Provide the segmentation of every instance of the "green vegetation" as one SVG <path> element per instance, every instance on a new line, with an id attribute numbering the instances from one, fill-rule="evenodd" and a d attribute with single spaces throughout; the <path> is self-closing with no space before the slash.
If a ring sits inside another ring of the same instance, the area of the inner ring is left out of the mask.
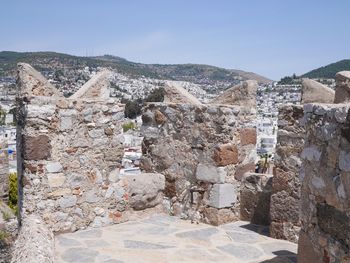
<path id="1" fill-rule="evenodd" d="M 342 60 L 316 69 L 309 72 L 303 75 L 302 76 L 302 77 L 311 78 L 335 78 L 336 73 L 340 71 L 349 70 L 350 70 L 350 59 L 345 59 L 347 60 Z"/>
<path id="2" fill-rule="evenodd" d="M 163 102 L 164 100 L 165 91 L 164 88 L 159 88 L 154 90 L 145 98 L 145 100 L 143 101 L 148 102 Z"/>
<path id="3" fill-rule="evenodd" d="M 137 116 L 141 114 L 142 102 L 142 100 L 138 99 L 140 100 L 133 101 L 127 100 L 127 101 L 123 103 L 125 103 L 125 107 L 124 114 L 126 118 L 130 118 L 133 119 L 137 117 Z"/>
<path id="4" fill-rule="evenodd" d="M 287 76 L 282 78 L 281 79 L 278 84 L 283 85 L 295 84 L 294 83 L 297 78 L 298 80 L 298 78 L 295 73 L 291 76 Z"/>
<path id="5" fill-rule="evenodd" d="M 125 123 L 122 125 L 123 131 L 124 132 L 126 132 L 131 129 L 134 129 L 136 126 L 134 122 L 127 122 L 129 123 Z"/>
<path id="6" fill-rule="evenodd" d="M 18 211 L 18 192 L 17 177 L 17 173 L 10 173 L 9 178 L 9 204 L 8 204 L 10 208 L 14 210 L 16 214 Z"/>
<path id="7" fill-rule="evenodd" d="M 4 220 L 8 222 L 8 220 L 9 222 L 11 218 L 11 214 L 7 213 L 9 212 L 3 211 L 2 210 L 2 215 Z"/>
<path id="8" fill-rule="evenodd" d="M 5 241 L 9 236 L 9 234 L 7 232 L 0 230 L 0 241 Z"/>

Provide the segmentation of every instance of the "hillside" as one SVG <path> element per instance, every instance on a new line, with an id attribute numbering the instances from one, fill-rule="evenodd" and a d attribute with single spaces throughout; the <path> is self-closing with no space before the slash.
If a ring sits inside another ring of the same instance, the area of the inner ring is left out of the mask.
<path id="1" fill-rule="evenodd" d="M 346 70 L 350 70 L 350 59 L 346 59 L 318 68 L 313 70 L 301 76 L 301 77 L 310 78 L 335 78 L 335 74 L 340 71 Z"/>
<path id="2" fill-rule="evenodd" d="M 93 57 L 82 57 L 52 52 L 20 52 L 2 51 L 0 54 L 0 76 L 14 76 L 16 71 L 16 65 L 19 61 L 31 64 L 32 66 L 41 71 L 66 70 L 74 70 L 81 69 L 87 66 L 92 67 L 105 67 L 113 69 L 120 73 L 128 76 L 137 77 L 143 76 L 152 78 L 165 79 L 184 81 L 188 81 L 199 84 L 214 85 L 218 83 L 235 83 L 241 80 L 245 80 L 250 78 L 254 79 L 263 84 L 271 82 L 271 80 L 256 74 L 239 70 L 231 70 L 207 65 L 187 64 L 170 65 L 152 64 L 147 64 L 135 63 L 119 57 L 108 55 Z"/>

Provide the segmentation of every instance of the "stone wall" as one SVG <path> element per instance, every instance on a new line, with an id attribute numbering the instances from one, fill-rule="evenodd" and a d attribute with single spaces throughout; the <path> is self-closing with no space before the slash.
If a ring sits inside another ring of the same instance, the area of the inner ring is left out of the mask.
<path id="1" fill-rule="evenodd" d="M 6 203 L 7 203 L 8 199 L 9 191 L 9 163 L 7 147 L 8 148 L 6 141 L 1 141 L 0 144 L 0 202 L 2 201 Z"/>
<path id="2" fill-rule="evenodd" d="M 17 239 L 13 247 L 11 263 L 54 263 L 54 237 L 52 232 L 44 223 L 40 218 L 32 215 L 28 217 L 25 217 L 22 221 L 22 225 Z"/>
<path id="3" fill-rule="evenodd" d="M 350 117 L 349 104 L 332 105 L 310 104 L 304 105 L 306 138 L 305 147 L 302 153 L 303 165 L 303 171 L 301 174 L 302 183 L 301 198 L 301 228 L 298 250 L 298 262 L 350 262 L 350 201 Z"/>
<path id="4" fill-rule="evenodd" d="M 62 99 L 52 99 L 48 97 L 32 97 L 29 102 L 22 103 L 19 117 L 21 121 L 18 127 L 18 150 L 20 162 L 19 171 L 20 185 L 23 186 L 22 193 L 22 213 L 29 214 L 40 214 L 45 222 L 56 231 L 72 231 L 89 225 L 96 226 L 122 221 L 124 212 L 128 205 L 128 198 L 125 179 L 120 179 L 118 175 L 119 168 L 123 154 L 123 147 L 120 139 L 122 120 L 124 116 L 124 107 L 111 100 L 105 102 L 83 99 L 78 100 Z"/>
<path id="5" fill-rule="evenodd" d="M 240 180 L 245 172 L 254 170 L 256 136 L 255 121 L 255 114 L 236 106 L 175 104 L 150 103 L 143 110 L 143 120 L 142 133 L 144 137 L 142 169 L 151 172 L 160 172 L 166 176 L 166 187 L 165 191 L 170 213 L 195 220 L 200 220 L 214 224 L 219 224 L 239 218 L 239 204 L 238 200 Z"/>
<path id="6" fill-rule="evenodd" d="M 305 132 L 302 121 L 303 113 L 303 107 L 299 105 L 287 105 L 279 108 L 277 141 L 275 159 L 274 163 L 275 167 L 274 176 L 272 182 L 272 189 L 270 213 L 271 219 L 270 233 L 273 238 L 284 239 L 297 243 L 300 227 L 299 212 L 300 208 L 299 204 L 300 200 L 300 187 L 299 174 L 301 166 L 301 162 L 300 155 L 303 149 Z"/>

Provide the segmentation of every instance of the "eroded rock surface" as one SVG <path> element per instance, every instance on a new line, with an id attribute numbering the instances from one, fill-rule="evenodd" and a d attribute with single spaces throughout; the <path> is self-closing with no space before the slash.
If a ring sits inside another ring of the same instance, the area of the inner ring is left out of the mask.
<path id="1" fill-rule="evenodd" d="M 250 80 L 248 80 L 226 90 L 221 94 L 210 102 L 212 104 L 217 104 L 236 105 L 238 106 L 255 108 L 256 106 L 256 97 L 257 87 L 258 85 L 256 81 Z"/>
<path id="2" fill-rule="evenodd" d="M 333 103 L 335 95 L 335 91 L 328 87 L 314 80 L 305 78 L 303 79 L 302 80 L 302 89 L 301 102 L 302 104 L 309 103 Z"/>
<path id="3" fill-rule="evenodd" d="M 341 71 L 336 74 L 336 86 L 334 103 L 346 103 L 350 102 L 350 71 Z"/>

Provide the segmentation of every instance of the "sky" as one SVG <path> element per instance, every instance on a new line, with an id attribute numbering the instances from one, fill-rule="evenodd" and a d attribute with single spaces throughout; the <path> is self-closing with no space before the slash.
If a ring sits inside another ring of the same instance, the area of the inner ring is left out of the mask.
<path id="1" fill-rule="evenodd" d="M 53 51 L 82 56 L 94 56 L 108 54 L 119 56 L 135 62 L 168 64 L 189 63 L 207 64 L 232 69 L 238 69 L 255 72 L 274 80 L 293 73 L 302 74 L 319 67 L 344 59 L 350 59 L 350 35 L 348 31 L 350 27 L 350 1 L 346 0 L 194 0 L 61 0 L 57 1 L 41 0 L 0 0 L 0 51 Z"/>

